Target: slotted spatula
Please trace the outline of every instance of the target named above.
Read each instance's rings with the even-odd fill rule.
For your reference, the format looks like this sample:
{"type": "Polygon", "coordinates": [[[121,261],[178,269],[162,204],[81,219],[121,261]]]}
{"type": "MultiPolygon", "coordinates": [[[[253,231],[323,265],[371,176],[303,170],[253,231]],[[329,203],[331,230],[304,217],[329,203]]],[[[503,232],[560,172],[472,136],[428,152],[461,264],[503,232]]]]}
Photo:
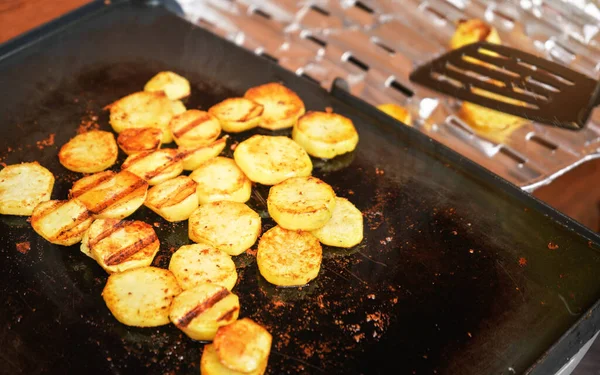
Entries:
{"type": "Polygon", "coordinates": [[[506,46],[481,42],[477,42],[449,52],[416,69],[410,76],[411,81],[462,100],[542,123],[574,130],[583,129],[594,107],[600,104],[600,86],[596,80],[551,61],[506,46]]]}

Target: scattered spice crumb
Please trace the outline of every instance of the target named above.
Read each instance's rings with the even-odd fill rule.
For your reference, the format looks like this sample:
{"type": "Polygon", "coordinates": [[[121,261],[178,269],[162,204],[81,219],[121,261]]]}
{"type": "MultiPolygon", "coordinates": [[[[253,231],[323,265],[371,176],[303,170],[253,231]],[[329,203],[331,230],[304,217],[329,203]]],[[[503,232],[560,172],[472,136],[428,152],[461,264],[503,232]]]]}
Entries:
{"type": "Polygon", "coordinates": [[[365,335],[364,333],[361,333],[353,336],[355,341],[358,343],[359,342],[363,339],[364,339],[365,335]]]}
{"type": "Polygon", "coordinates": [[[474,253],[474,250],[473,249],[469,249],[469,253],[472,254],[474,253]]]}
{"type": "Polygon", "coordinates": [[[456,236],[457,234],[458,236],[458,232],[455,230],[454,229],[451,233],[456,236]]]}
{"type": "Polygon", "coordinates": [[[257,250],[255,249],[247,249],[246,252],[246,254],[250,255],[255,257],[257,253],[257,250]]]}
{"type": "Polygon", "coordinates": [[[355,194],[353,190],[349,189],[348,192],[349,195],[354,195],[355,194]]]}
{"type": "Polygon", "coordinates": [[[471,338],[472,338],[472,334],[469,332],[467,332],[467,335],[471,338]]]}
{"type": "Polygon", "coordinates": [[[237,142],[233,143],[232,143],[230,147],[230,150],[233,151],[237,148],[238,144],[237,142]]]}
{"type": "Polygon", "coordinates": [[[55,138],[55,134],[53,133],[51,133],[48,137],[48,138],[38,141],[36,143],[37,148],[41,150],[45,148],[46,146],[50,146],[54,145],[55,138]]]}
{"type": "Polygon", "coordinates": [[[30,242],[26,241],[24,242],[20,242],[16,244],[16,249],[22,254],[26,254],[29,252],[30,248],[30,242]]]}
{"type": "Polygon", "coordinates": [[[319,307],[319,308],[323,309],[325,307],[323,301],[323,295],[318,295],[317,298],[317,303],[319,307]]]}
{"type": "Polygon", "coordinates": [[[87,119],[83,119],[77,129],[77,134],[82,134],[90,131],[91,130],[95,130],[99,129],[100,125],[93,118],[97,119],[97,116],[92,116],[91,118],[87,119]]]}
{"type": "Polygon", "coordinates": [[[376,173],[376,175],[383,175],[385,174],[384,170],[376,167],[375,169],[376,173]]]}
{"type": "Polygon", "coordinates": [[[158,222],[154,222],[153,225],[154,227],[159,228],[160,228],[160,223],[158,222]]]}
{"type": "Polygon", "coordinates": [[[4,168],[5,166],[6,168],[7,164],[3,162],[0,162],[0,166],[1,164],[4,168]]]}
{"type": "Polygon", "coordinates": [[[558,244],[552,243],[554,242],[549,242],[548,245],[548,249],[553,250],[555,250],[559,248],[558,244]]]}
{"type": "Polygon", "coordinates": [[[327,113],[331,113],[333,112],[333,108],[329,106],[325,107],[325,112],[327,113]]]}
{"type": "Polygon", "coordinates": [[[519,258],[519,262],[518,260],[520,266],[523,267],[527,265],[527,259],[523,257],[519,258]]]}
{"type": "Polygon", "coordinates": [[[367,295],[367,298],[374,300],[375,298],[375,294],[371,294],[367,295]]]}

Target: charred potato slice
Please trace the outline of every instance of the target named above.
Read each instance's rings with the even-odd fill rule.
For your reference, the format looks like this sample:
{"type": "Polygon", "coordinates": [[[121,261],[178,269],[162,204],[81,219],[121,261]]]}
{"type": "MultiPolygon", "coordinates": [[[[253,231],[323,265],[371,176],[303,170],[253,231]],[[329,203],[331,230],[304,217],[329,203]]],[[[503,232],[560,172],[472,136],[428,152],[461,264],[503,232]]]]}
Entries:
{"type": "Polygon", "coordinates": [[[225,147],[229,137],[226,135],[219,139],[208,145],[193,147],[180,146],[179,150],[183,163],[183,169],[192,171],[197,169],[205,162],[219,155],[225,147]]]}
{"type": "Polygon", "coordinates": [[[304,149],[290,138],[282,136],[271,136],[255,135],[240,143],[234,151],[234,158],[237,164],[244,173],[251,181],[266,185],[274,185],[281,182],[287,178],[301,176],[310,176],[313,167],[310,158],[304,149]]]}
{"type": "Polygon", "coordinates": [[[213,344],[217,356],[222,364],[231,370],[249,373],[260,369],[268,359],[271,347],[272,337],[264,327],[247,318],[243,318],[231,324],[219,328],[215,336],[213,344]]]}
{"type": "Polygon", "coordinates": [[[70,198],[77,198],[93,213],[96,218],[109,218],[122,219],[132,214],[143,204],[147,194],[148,186],[147,182],[131,172],[126,171],[122,171],[116,174],[110,170],[85,177],[75,182],[70,192],[70,198]]]}
{"type": "Polygon", "coordinates": [[[130,269],[149,266],[152,262],[161,245],[152,226],[140,221],[120,221],[116,219],[98,219],[90,226],[82,244],[82,252],[88,252],[98,263],[103,268],[109,273],[120,272],[130,269]]]}
{"type": "Polygon", "coordinates": [[[41,236],[48,241],[55,244],[67,246],[80,242],[85,232],[90,226],[93,220],[92,215],[83,204],[76,199],[65,201],[53,200],[40,203],[34,210],[31,217],[31,224],[34,230],[41,236]]]}
{"type": "Polygon", "coordinates": [[[173,178],[179,175],[183,172],[183,163],[177,149],[162,149],[152,152],[141,153],[129,156],[122,165],[122,169],[133,173],[146,181],[151,185],[155,185],[173,178]]]}
{"type": "Polygon", "coordinates": [[[460,21],[458,24],[455,32],[450,42],[450,49],[457,49],[466,45],[482,41],[486,41],[490,43],[500,44],[501,41],[496,29],[479,19],[471,19],[460,21]]]}
{"type": "Polygon", "coordinates": [[[268,362],[268,358],[261,363],[255,371],[249,372],[234,371],[222,364],[214,348],[214,344],[206,344],[204,347],[200,365],[202,375],[263,375],[266,370],[268,362]]]}
{"type": "Polygon", "coordinates": [[[189,81],[183,77],[171,71],[164,71],[158,73],[148,81],[144,87],[144,91],[149,92],[164,92],[170,100],[176,100],[184,98],[190,95],[191,89],[189,81]]]}
{"type": "Polygon", "coordinates": [[[118,148],[114,136],[111,132],[93,130],[89,132],[77,135],[61,147],[58,155],[61,163],[64,167],[72,171],[84,173],[94,173],[102,171],[112,166],[116,162],[118,154],[118,148]]]}
{"type": "Polygon", "coordinates": [[[384,104],[377,106],[378,109],[390,116],[403,123],[407,125],[412,125],[412,117],[410,113],[406,108],[396,104],[388,103],[389,104],[384,104]]]}
{"type": "Polygon", "coordinates": [[[14,215],[27,216],[31,215],[38,204],[49,200],[53,189],[55,180],[53,174],[47,169],[35,162],[10,165],[0,171],[0,214],[7,215],[14,215]]]}
{"type": "Polygon", "coordinates": [[[222,102],[215,105],[209,109],[209,113],[216,117],[219,121],[223,130],[227,132],[236,133],[242,132],[256,127],[261,120],[261,116],[264,110],[263,106],[247,98],[229,98],[222,102]]]}
{"type": "Polygon", "coordinates": [[[169,311],[173,298],[180,293],[181,289],[172,273],[168,270],[152,267],[142,267],[110,275],[102,293],[103,298],[109,310],[118,321],[128,326],[149,327],[164,325],[169,323],[169,311]]]}
{"type": "Polygon", "coordinates": [[[330,159],[338,155],[342,155],[355,149],[359,139],[358,134],[351,120],[338,114],[322,112],[310,112],[300,118],[294,126],[292,133],[292,139],[305,149],[309,155],[320,158],[330,159]]]}
{"type": "Polygon", "coordinates": [[[306,284],[317,277],[320,269],[322,258],[322,249],[318,239],[309,232],[288,230],[277,225],[263,234],[259,242],[257,254],[257,265],[262,276],[270,283],[280,286],[301,286],[306,284]]]}
{"type": "Polygon", "coordinates": [[[224,287],[229,290],[233,288],[237,280],[237,273],[235,264],[229,255],[222,251],[206,245],[196,244],[181,246],[172,256],[169,265],[169,269],[176,277],[181,287],[185,290],[192,288],[202,283],[213,283],[224,287]]]}
{"type": "Polygon", "coordinates": [[[187,146],[194,147],[208,145],[212,143],[217,139],[221,132],[221,127],[218,119],[209,113],[201,110],[191,109],[177,116],[173,117],[169,125],[170,130],[176,143],[180,146],[187,146]]]}
{"type": "Polygon", "coordinates": [[[173,179],[165,181],[155,186],[149,190],[145,203],[146,206],[166,220],[172,222],[187,220],[193,211],[198,208],[198,201],[196,193],[197,184],[193,180],[186,176],[179,176],[173,179]]]}
{"type": "Polygon", "coordinates": [[[251,193],[251,182],[236,164],[233,159],[222,157],[215,157],[202,164],[200,167],[190,174],[190,178],[198,183],[197,192],[198,202],[202,204],[214,201],[228,200],[238,202],[245,202],[249,200],[251,193]]]}
{"type": "Polygon", "coordinates": [[[362,214],[351,202],[344,198],[336,197],[336,202],[333,210],[331,219],[323,227],[311,232],[321,243],[326,245],[347,248],[353,247],[362,241],[363,237],[363,218],[362,214]]]}
{"type": "Polygon", "coordinates": [[[184,291],[174,298],[170,311],[170,321],[193,340],[212,341],[219,327],[224,326],[236,321],[238,317],[240,306],[238,296],[232,293],[224,287],[214,284],[206,283],[202,283],[192,288],[184,291]]]}
{"type": "Polygon", "coordinates": [[[120,148],[128,155],[132,155],[141,152],[149,152],[157,150],[160,148],[162,136],[162,130],[157,128],[129,128],[124,130],[118,135],[117,142],[120,148]]]}
{"type": "Polygon", "coordinates": [[[218,249],[230,255],[238,255],[248,249],[256,242],[261,230],[261,220],[258,214],[243,203],[228,201],[221,201],[217,202],[212,202],[202,205],[190,216],[189,223],[189,238],[196,243],[202,243],[218,249]]]}
{"type": "Polygon", "coordinates": [[[259,126],[271,130],[275,130],[292,127],[296,122],[305,112],[305,105],[295,92],[278,83],[269,83],[263,85],[251,88],[245,93],[244,97],[257,103],[264,107],[259,126]]]}
{"type": "Polygon", "coordinates": [[[335,204],[335,194],[332,188],[326,183],[315,177],[296,177],[285,180],[281,183],[274,186],[270,189],[267,201],[268,209],[270,215],[277,224],[284,228],[292,230],[315,230],[321,228],[330,220],[335,204]]]}
{"type": "Polygon", "coordinates": [[[173,141],[172,136],[169,130],[169,124],[172,118],[177,115],[185,112],[185,106],[179,101],[172,101],[162,92],[147,92],[144,91],[131,94],[113,103],[109,106],[110,112],[110,123],[113,129],[116,133],[120,133],[126,129],[133,128],[156,128],[162,131],[161,143],[169,143],[173,141]]]}

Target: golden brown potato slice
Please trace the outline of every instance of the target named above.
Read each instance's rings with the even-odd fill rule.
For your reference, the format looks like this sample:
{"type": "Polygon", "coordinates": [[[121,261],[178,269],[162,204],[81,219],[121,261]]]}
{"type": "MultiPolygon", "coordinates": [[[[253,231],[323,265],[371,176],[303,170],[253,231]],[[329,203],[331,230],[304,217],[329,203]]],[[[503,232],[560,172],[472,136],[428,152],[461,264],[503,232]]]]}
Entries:
{"type": "Polygon", "coordinates": [[[171,133],[169,129],[169,124],[172,118],[177,115],[186,111],[185,106],[179,101],[172,101],[162,92],[147,92],[143,91],[131,94],[113,103],[109,106],[110,110],[110,124],[115,132],[120,133],[126,129],[131,128],[156,128],[162,130],[162,143],[169,143],[173,141],[171,133]]]}
{"type": "Polygon", "coordinates": [[[216,117],[219,121],[223,130],[228,132],[237,133],[245,131],[254,128],[259,125],[264,108],[263,106],[247,98],[229,98],[215,105],[209,109],[209,113],[216,117]]]}
{"type": "Polygon", "coordinates": [[[173,298],[182,291],[175,278],[169,270],[153,267],[142,267],[110,275],[102,293],[103,298],[107,306],[115,318],[120,322],[126,325],[141,327],[152,327],[169,324],[169,311],[173,298]]]}
{"type": "Polygon", "coordinates": [[[483,21],[478,19],[461,20],[458,24],[455,33],[450,42],[450,49],[457,49],[463,46],[482,41],[486,41],[490,43],[500,44],[501,41],[496,29],[483,21]]]}
{"type": "Polygon", "coordinates": [[[292,133],[292,139],[305,149],[309,155],[316,157],[327,159],[352,151],[355,149],[359,139],[358,134],[351,120],[338,114],[322,112],[308,112],[306,115],[302,116],[294,126],[292,133]]]}
{"type": "Polygon", "coordinates": [[[326,245],[347,248],[355,246],[363,240],[363,217],[361,212],[349,201],[345,198],[336,197],[336,201],[331,218],[323,227],[311,232],[314,236],[318,238],[320,242],[326,245]]]}
{"type": "Polygon", "coordinates": [[[116,161],[118,154],[118,148],[114,136],[111,132],[97,130],[93,130],[86,133],[80,134],[74,137],[64,145],[61,148],[58,155],[61,163],[64,167],[72,171],[84,173],[93,173],[102,171],[112,166],[116,161]]]}
{"type": "Polygon", "coordinates": [[[82,237],[93,221],[93,217],[83,204],[76,199],[66,201],[53,200],[40,203],[34,210],[31,217],[31,224],[34,230],[41,236],[49,242],[60,245],[69,246],[81,241],[82,237]]]}
{"type": "Polygon", "coordinates": [[[122,219],[132,214],[145,202],[148,187],[148,183],[133,173],[126,171],[115,173],[111,171],[105,171],[85,177],[75,182],[70,192],[70,198],[77,198],[94,214],[95,218],[109,218],[122,219]]]}
{"type": "Polygon", "coordinates": [[[238,318],[240,306],[238,296],[232,293],[225,288],[216,284],[202,283],[192,288],[184,291],[174,298],[170,311],[170,321],[193,340],[212,341],[219,327],[224,326],[233,322],[238,318]]]}
{"type": "Polygon", "coordinates": [[[184,98],[190,95],[191,89],[189,81],[183,77],[171,71],[164,71],[158,73],[148,81],[144,87],[144,91],[149,92],[164,92],[170,100],[176,100],[184,98]]]}
{"type": "Polygon", "coordinates": [[[155,186],[149,190],[145,203],[146,206],[168,221],[173,222],[187,220],[193,211],[198,208],[198,201],[196,193],[197,183],[186,176],[178,176],[173,179],[165,181],[155,186]]]}
{"type": "Polygon", "coordinates": [[[124,130],[118,135],[117,142],[120,148],[128,155],[132,155],[141,152],[149,152],[157,150],[160,148],[162,136],[162,130],[157,128],[129,128],[124,130]]]}
{"type": "Polygon", "coordinates": [[[310,176],[313,167],[310,158],[304,149],[290,138],[282,136],[271,136],[255,135],[238,144],[234,152],[234,158],[236,163],[244,173],[251,181],[266,185],[274,185],[290,177],[305,176],[310,176]]]}
{"type": "Polygon", "coordinates": [[[251,193],[251,182],[236,164],[233,159],[222,157],[216,157],[207,161],[190,174],[190,178],[194,180],[198,184],[197,191],[198,202],[202,204],[214,201],[226,200],[240,202],[245,202],[249,200],[251,193]]]}
{"type": "MultiPolygon", "coordinates": [[[[490,130],[497,131],[515,127],[524,124],[527,120],[520,117],[514,116],[485,107],[480,106],[469,102],[463,102],[459,111],[458,114],[460,118],[472,127],[483,130],[490,130]]],[[[496,96],[496,99],[502,100],[502,96],[496,96]]],[[[491,92],[489,96],[495,96],[491,92]]]]}
{"type": "Polygon", "coordinates": [[[192,171],[196,169],[205,162],[217,156],[222,152],[226,145],[227,139],[230,137],[226,135],[221,138],[208,145],[195,147],[179,146],[179,151],[183,161],[183,169],[192,171]]]}
{"type": "Polygon", "coordinates": [[[412,118],[410,112],[406,108],[396,104],[392,103],[387,103],[389,104],[384,104],[377,106],[378,109],[392,117],[402,122],[407,125],[412,126],[412,118]]]}
{"type": "Polygon", "coordinates": [[[191,109],[177,116],[173,117],[169,125],[170,130],[176,143],[180,146],[184,146],[195,147],[208,145],[212,143],[217,139],[221,132],[221,126],[217,118],[207,112],[195,109],[191,109]]]}
{"type": "Polygon", "coordinates": [[[296,122],[305,112],[305,105],[295,92],[278,83],[269,83],[263,85],[251,88],[245,93],[244,97],[253,101],[263,106],[264,108],[259,126],[271,130],[275,130],[292,127],[296,122]]]}
{"type": "Polygon", "coordinates": [[[181,246],[172,256],[169,265],[169,269],[176,277],[181,287],[185,290],[189,289],[201,283],[211,283],[220,285],[230,290],[234,287],[237,280],[237,273],[235,264],[229,255],[222,251],[206,245],[200,244],[194,244],[181,246]]]}
{"type": "Polygon", "coordinates": [[[268,209],[270,215],[278,224],[284,228],[292,230],[315,230],[321,228],[330,220],[335,204],[335,193],[330,186],[318,178],[309,176],[310,177],[296,177],[288,179],[274,186],[270,189],[267,201],[268,209]]]}
{"type": "Polygon", "coordinates": [[[243,203],[228,201],[221,201],[217,202],[212,202],[202,205],[190,216],[189,223],[189,238],[196,243],[202,243],[218,249],[230,255],[238,255],[248,249],[256,242],[261,230],[261,220],[259,215],[243,203]]]}
{"type": "Polygon", "coordinates": [[[31,215],[36,206],[41,203],[49,200],[53,189],[55,180],[53,174],[47,169],[35,162],[10,165],[0,171],[0,214],[7,215],[14,215],[27,216],[31,215]]]}
{"type": "Polygon", "coordinates": [[[177,149],[160,149],[153,152],[139,153],[128,157],[122,165],[122,169],[135,174],[146,181],[151,185],[155,185],[173,178],[179,175],[183,172],[183,163],[180,155],[177,149]]]}
{"type": "Polygon", "coordinates": [[[280,286],[303,286],[318,276],[322,260],[322,249],[318,239],[309,232],[288,230],[275,226],[263,234],[259,242],[257,254],[257,265],[262,276],[270,283],[280,286]]]}
{"type": "Polygon", "coordinates": [[[266,370],[268,362],[268,358],[261,363],[255,371],[247,372],[234,371],[222,364],[214,348],[214,344],[206,344],[204,347],[200,365],[202,375],[263,375],[266,370]]]}
{"type": "Polygon", "coordinates": [[[217,356],[222,364],[229,369],[246,373],[256,371],[261,368],[264,363],[268,358],[271,349],[272,337],[264,327],[247,318],[243,318],[231,324],[219,328],[215,336],[213,344],[217,356]]]}

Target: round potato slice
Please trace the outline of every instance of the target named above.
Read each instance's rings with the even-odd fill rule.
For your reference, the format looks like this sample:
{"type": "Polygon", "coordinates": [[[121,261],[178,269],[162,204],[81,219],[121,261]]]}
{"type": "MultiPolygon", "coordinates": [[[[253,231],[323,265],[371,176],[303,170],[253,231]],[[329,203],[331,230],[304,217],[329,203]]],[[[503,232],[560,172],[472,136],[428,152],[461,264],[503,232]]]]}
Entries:
{"type": "Polygon", "coordinates": [[[109,106],[110,110],[110,124],[115,132],[120,133],[124,130],[130,128],[156,128],[162,130],[162,143],[169,143],[173,141],[171,133],[169,129],[169,124],[173,116],[186,112],[185,106],[179,101],[172,101],[162,92],[147,92],[144,91],[131,94],[113,103],[109,106]]]}
{"type": "Polygon", "coordinates": [[[114,136],[111,132],[97,130],[93,130],[86,133],[80,134],[74,137],[64,145],[61,148],[58,155],[61,163],[64,167],[72,171],[84,173],[93,173],[102,171],[112,166],[116,162],[118,154],[118,148],[114,136]]]}
{"type": "Polygon", "coordinates": [[[214,344],[206,344],[204,347],[200,365],[200,370],[202,375],[263,375],[266,370],[268,362],[268,358],[261,363],[255,371],[249,372],[243,372],[231,370],[222,364],[214,348],[214,344]]]}
{"type": "Polygon", "coordinates": [[[52,200],[40,203],[34,210],[31,217],[31,224],[34,230],[41,236],[49,242],[60,245],[69,246],[81,241],[84,234],[92,223],[93,219],[92,215],[83,204],[76,199],[66,201],[52,200]]]}
{"type": "Polygon", "coordinates": [[[149,190],[145,203],[146,206],[168,221],[173,222],[187,220],[193,211],[198,208],[198,201],[196,193],[197,186],[196,182],[186,176],[178,176],[173,179],[165,181],[155,186],[149,190]]]}
{"type": "Polygon", "coordinates": [[[169,268],[177,279],[181,287],[185,290],[192,288],[202,283],[213,283],[224,287],[229,290],[233,288],[237,280],[237,273],[235,264],[229,255],[222,251],[206,245],[198,244],[181,246],[172,256],[169,264],[169,268]]]}
{"type": "Polygon", "coordinates": [[[222,102],[215,105],[209,109],[209,113],[216,117],[219,121],[223,130],[228,132],[237,133],[245,131],[254,128],[259,125],[264,108],[263,106],[247,98],[229,98],[222,102]]]}
{"type": "Polygon", "coordinates": [[[323,227],[311,232],[314,236],[318,238],[321,243],[326,245],[347,248],[353,247],[362,241],[363,237],[363,218],[362,214],[351,202],[344,198],[336,197],[336,201],[331,218],[323,227]]]}
{"type": "Polygon", "coordinates": [[[188,170],[192,171],[197,169],[205,162],[219,155],[225,147],[229,136],[225,135],[220,139],[215,141],[209,145],[193,147],[181,146],[178,149],[182,159],[184,170],[188,170]]]}
{"type": "Polygon", "coordinates": [[[251,181],[266,185],[274,185],[290,177],[305,176],[310,176],[313,167],[310,158],[304,149],[290,138],[282,136],[271,136],[255,135],[238,144],[234,152],[234,158],[236,163],[244,173],[251,181]]]}
{"type": "Polygon", "coordinates": [[[289,230],[276,226],[264,233],[259,242],[257,253],[257,265],[262,276],[270,283],[280,286],[303,286],[318,276],[322,260],[322,249],[318,239],[309,232],[289,230]]]}
{"type": "Polygon", "coordinates": [[[215,284],[203,283],[184,291],[174,298],[170,311],[170,321],[193,340],[212,341],[219,327],[227,325],[237,320],[239,313],[240,306],[238,296],[223,287],[215,284]]]}
{"type": "Polygon", "coordinates": [[[197,192],[198,202],[202,204],[215,201],[220,201],[225,200],[239,202],[245,202],[249,200],[251,193],[251,182],[237,165],[233,159],[222,157],[216,157],[207,161],[190,174],[190,178],[198,183],[197,192]]]}
{"type": "Polygon", "coordinates": [[[377,106],[378,109],[399,121],[407,125],[411,126],[412,122],[412,117],[410,113],[406,108],[396,104],[392,103],[388,103],[377,106]]]}
{"type": "Polygon", "coordinates": [[[471,19],[458,22],[457,28],[450,42],[450,49],[457,49],[463,46],[477,42],[484,41],[491,43],[500,44],[501,42],[499,35],[496,29],[483,21],[478,19],[471,19]]]}
{"type": "Polygon", "coordinates": [[[157,128],[129,128],[124,130],[118,135],[117,142],[120,148],[128,155],[132,155],[141,152],[149,152],[157,150],[160,148],[162,136],[162,130],[157,128]]]}
{"type": "Polygon", "coordinates": [[[330,220],[335,204],[335,193],[330,186],[318,178],[309,176],[310,177],[296,177],[288,179],[279,184],[271,187],[267,200],[268,211],[270,215],[281,227],[292,230],[315,230],[321,228],[330,220]]]}
{"type": "Polygon", "coordinates": [[[54,185],[55,179],[51,172],[36,162],[11,165],[7,166],[0,171],[0,214],[7,215],[12,215],[29,216],[40,203],[48,201],[50,199],[54,185]]]}
{"type": "Polygon", "coordinates": [[[218,249],[230,255],[238,255],[250,248],[256,242],[261,230],[261,220],[259,215],[243,203],[228,201],[220,201],[216,202],[212,202],[202,205],[190,216],[189,223],[189,238],[196,243],[203,243],[218,249]]]}
{"type": "Polygon", "coordinates": [[[144,91],[149,92],[164,92],[170,100],[175,100],[184,98],[190,95],[191,89],[189,81],[183,77],[171,71],[160,72],[149,80],[144,87],[144,91]]]}
{"type": "Polygon", "coordinates": [[[146,181],[151,185],[155,185],[173,178],[179,175],[183,172],[183,164],[178,150],[174,149],[162,149],[152,152],[139,153],[128,157],[123,163],[121,168],[135,174],[146,181]]]}
{"type": "Polygon", "coordinates": [[[221,126],[217,118],[207,112],[199,110],[193,109],[185,112],[177,116],[173,117],[169,125],[170,130],[176,143],[181,146],[187,146],[194,147],[208,145],[212,143],[217,139],[221,132],[221,126]]]}
{"type": "Polygon", "coordinates": [[[263,85],[251,88],[245,93],[244,97],[253,101],[263,106],[264,108],[259,126],[271,130],[275,130],[292,127],[296,122],[305,112],[305,105],[295,92],[278,83],[269,83],[263,85]]]}
{"type": "Polygon", "coordinates": [[[272,337],[270,333],[262,326],[247,318],[243,318],[229,325],[223,326],[219,328],[215,336],[213,344],[217,355],[221,363],[226,367],[232,370],[247,373],[253,372],[261,368],[265,361],[267,361],[271,349],[272,337]]]}
{"type": "Polygon", "coordinates": [[[98,219],[90,226],[82,242],[81,251],[96,260],[108,273],[121,272],[130,269],[149,266],[152,262],[161,245],[152,226],[140,221],[122,221],[115,219],[98,219]]]}
{"type": "Polygon", "coordinates": [[[182,291],[175,278],[170,271],[154,267],[142,267],[110,275],[102,293],[103,298],[107,306],[115,318],[120,322],[126,325],[141,327],[152,327],[169,324],[169,311],[173,298],[182,291]]]}
{"type": "Polygon", "coordinates": [[[355,149],[359,139],[358,134],[351,120],[338,114],[322,112],[310,112],[300,118],[294,127],[292,133],[292,139],[306,150],[309,155],[320,158],[330,159],[338,155],[342,155],[355,149]]]}

